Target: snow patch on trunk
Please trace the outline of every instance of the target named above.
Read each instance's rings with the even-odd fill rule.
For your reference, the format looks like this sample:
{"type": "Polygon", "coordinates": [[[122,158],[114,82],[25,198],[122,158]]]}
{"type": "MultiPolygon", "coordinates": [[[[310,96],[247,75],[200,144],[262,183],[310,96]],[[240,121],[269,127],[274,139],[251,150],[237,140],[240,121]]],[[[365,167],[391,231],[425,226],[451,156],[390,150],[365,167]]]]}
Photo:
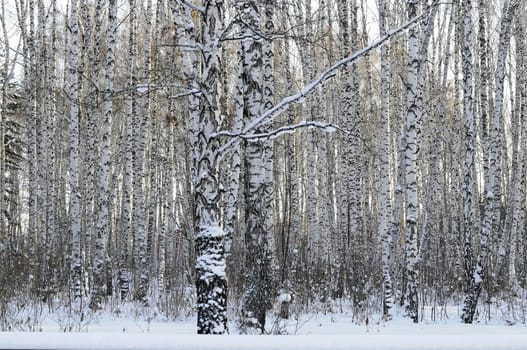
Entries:
{"type": "MultiPolygon", "coordinates": [[[[215,277],[226,278],[226,261],[223,252],[216,249],[209,249],[202,254],[203,255],[197,257],[196,268],[204,272],[200,277],[200,279],[206,282],[211,282],[215,277]]],[[[217,239],[221,240],[225,237],[225,233],[219,226],[202,226],[202,227],[198,234],[199,238],[217,239]]]]}

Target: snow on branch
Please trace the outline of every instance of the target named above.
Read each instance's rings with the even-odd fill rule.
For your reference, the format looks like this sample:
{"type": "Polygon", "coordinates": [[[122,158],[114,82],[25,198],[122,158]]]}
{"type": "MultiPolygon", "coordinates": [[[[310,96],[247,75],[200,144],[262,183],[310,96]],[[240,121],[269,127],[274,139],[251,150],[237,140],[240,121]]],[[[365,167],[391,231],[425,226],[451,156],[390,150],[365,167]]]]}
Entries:
{"type": "Polygon", "coordinates": [[[393,37],[400,35],[418,24],[422,20],[429,17],[432,13],[432,10],[439,4],[435,3],[428,7],[420,14],[399,27],[390,31],[385,35],[374,42],[370,45],[339,61],[325,71],[316,79],[304,86],[301,90],[294,94],[286,97],[273,107],[251,122],[239,133],[218,133],[211,136],[230,135],[234,137],[226,142],[224,146],[219,151],[223,151],[242,139],[246,139],[250,137],[252,132],[258,127],[262,125],[273,121],[278,116],[288,108],[290,104],[301,102],[319,86],[336,75],[339,69],[344,66],[354,63],[371,51],[384,45],[393,37]]]}
{"type": "Polygon", "coordinates": [[[201,90],[197,89],[193,89],[191,90],[186,92],[180,93],[170,96],[171,99],[176,99],[189,96],[192,95],[196,95],[201,94],[201,90]]]}
{"type": "Polygon", "coordinates": [[[181,3],[186,6],[203,14],[206,11],[204,6],[199,6],[187,0],[179,0],[180,2],[181,3]]]}
{"type": "Polygon", "coordinates": [[[271,140],[285,134],[289,134],[294,133],[296,129],[303,128],[315,128],[323,130],[327,132],[334,132],[338,130],[343,132],[348,133],[348,132],[335,125],[331,123],[327,123],[315,121],[307,121],[305,120],[293,125],[287,125],[268,132],[262,133],[244,134],[240,132],[238,133],[224,132],[220,132],[214,135],[215,137],[220,136],[228,136],[242,139],[253,142],[268,139],[266,140],[271,140]]]}

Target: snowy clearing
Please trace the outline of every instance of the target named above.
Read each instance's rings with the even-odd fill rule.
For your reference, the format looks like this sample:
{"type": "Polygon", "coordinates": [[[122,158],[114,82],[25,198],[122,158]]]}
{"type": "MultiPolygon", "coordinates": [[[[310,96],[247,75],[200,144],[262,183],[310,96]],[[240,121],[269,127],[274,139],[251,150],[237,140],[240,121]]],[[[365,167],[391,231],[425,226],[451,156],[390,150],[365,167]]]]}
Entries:
{"type": "MultiPolygon", "coordinates": [[[[284,327],[290,335],[250,336],[233,334],[221,336],[195,336],[195,319],[175,322],[147,321],[130,318],[114,318],[105,316],[84,325],[80,332],[59,332],[59,325],[50,320],[44,322],[38,332],[8,332],[0,333],[0,349],[130,349],[157,350],[168,349],[195,350],[220,349],[224,350],[239,349],[337,349],[390,349],[399,350],[410,349],[415,350],[438,349],[527,349],[527,327],[523,325],[507,326],[497,319],[490,324],[463,325],[454,317],[446,321],[428,322],[413,324],[407,319],[399,317],[388,323],[371,322],[367,325],[355,325],[348,314],[317,314],[303,316],[297,320],[291,319],[284,327]]],[[[236,333],[235,325],[230,325],[236,333]]]]}
{"type": "Polygon", "coordinates": [[[207,336],[167,334],[151,334],[65,333],[5,333],[0,336],[2,348],[17,349],[174,349],[264,349],[268,350],[273,349],[422,349],[527,349],[527,334],[522,334],[518,331],[506,332],[496,327],[485,332],[461,334],[457,333],[387,334],[323,335],[277,336],[243,336],[239,335],[207,336]]]}

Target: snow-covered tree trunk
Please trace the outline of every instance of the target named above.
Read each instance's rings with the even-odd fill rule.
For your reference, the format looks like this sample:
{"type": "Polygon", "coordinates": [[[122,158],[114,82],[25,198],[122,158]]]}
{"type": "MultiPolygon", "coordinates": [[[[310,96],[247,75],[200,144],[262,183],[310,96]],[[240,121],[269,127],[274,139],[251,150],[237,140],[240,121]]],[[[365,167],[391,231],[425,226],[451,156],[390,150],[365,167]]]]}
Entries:
{"type": "MultiPolygon", "coordinates": [[[[383,313],[384,318],[388,320],[392,318],[392,308],[394,303],[393,292],[390,269],[392,237],[389,226],[392,216],[392,204],[390,196],[390,171],[389,163],[390,141],[389,98],[388,71],[389,67],[387,47],[383,46],[381,50],[380,92],[380,115],[382,127],[380,154],[380,171],[379,212],[379,233],[381,241],[382,257],[382,269],[384,294],[383,313]]],[[[381,36],[386,35],[385,20],[387,5],[386,0],[379,0],[377,3],[379,15],[379,32],[381,36]]]]}
{"type": "Polygon", "coordinates": [[[495,97],[494,106],[491,123],[490,144],[490,159],[488,173],[488,183],[486,187],[484,217],[481,229],[480,244],[480,249],[473,275],[473,282],[465,296],[462,318],[463,322],[468,323],[473,322],[480,293],[484,283],[487,265],[487,259],[489,251],[489,240],[493,225],[497,215],[499,199],[496,193],[499,185],[500,179],[498,175],[500,171],[501,153],[501,136],[500,134],[503,115],[503,101],[506,59],[509,50],[511,31],[511,23],[515,7],[510,5],[509,1],[505,0],[503,4],[497,55],[497,62],[495,80],[495,97]]]}
{"type": "MultiPolygon", "coordinates": [[[[245,242],[247,251],[246,258],[246,272],[243,325],[248,333],[250,328],[259,329],[263,334],[265,330],[266,312],[272,305],[272,300],[274,296],[273,256],[272,245],[273,240],[272,211],[271,204],[272,185],[270,177],[272,170],[270,141],[251,141],[246,144],[246,211],[246,227],[245,242]]],[[[242,36],[246,38],[241,43],[241,52],[243,56],[243,68],[242,77],[244,93],[244,118],[249,124],[264,112],[264,97],[272,101],[272,76],[263,76],[269,71],[264,70],[262,55],[262,39],[254,31],[260,29],[261,17],[259,4],[255,1],[242,1],[238,4],[243,14],[244,24],[242,28],[242,36]]],[[[263,133],[267,129],[259,128],[257,132],[263,133]]],[[[267,105],[273,105],[269,100],[267,105]]],[[[270,65],[269,58],[266,63],[270,65]]]]}
{"type": "MultiPolygon", "coordinates": [[[[418,256],[418,203],[418,166],[417,162],[420,148],[420,127],[422,116],[422,87],[420,83],[420,69],[421,65],[419,49],[419,29],[415,27],[409,30],[408,47],[407,98],[407,110],[405,124],[405,171],[406,193],[406,235],[405,248],[406,264],[405,268],[406,282],[405,309],[406,313],[414,322],[418,323],[418,277],[419,277],[417,260],[418,256]]],[[[417,14],[417,0],[408,0],[407,4],[408,18],[412,20],[417,14]]]]}
{"type": "MultiPolygon", "coordinates": [[[[201,43],[202,59],[200,106],[198,115],[191,110],[190,123],[192,141],[197,141],[192,146],[194,151],[193,164],[193,177],[195,196],[195,229],[196,267],[197,307],[198,312],[197,327],[198,334],[224,334],[227,330],[227,283],[225,271],[226,265],[224,246],[225,233],[219,226],[219,201],[220,197],[218,139],[213,134],[217,129],[221,119],[219,105],[220,90],[221,50],[218,36],[223,28],[223,0],[206,0],[200,9],[202,17],[201,43]]],[[[188,65],[183,68],[188,70],[193,68],[188,65]]],[[[186,26],[186,30],[194,30],[186,26]]],[[[193,71],[185,74],[192,75],[193,71]]]]}
{"type": "Polygon", "coordinates": [[[111,167],[111,133],[113,106],[112,98],[115,63],[115,41],[117,14],[116,0],[109,0],[108,7],[108,25],[106,37],[107,45],[106,58],[105,83],[103,121],[101,135],[102,141],[99,165],[98,194],[97,220],[94,259],[93,272],[93,285],[90,304],[90,308],[97,309],[101,307],[101,303],[105,293],[104,284],[105,242],[108,236],[110,227],[109,218],[110,200],[109,183],[109,179],[111,167]]]}

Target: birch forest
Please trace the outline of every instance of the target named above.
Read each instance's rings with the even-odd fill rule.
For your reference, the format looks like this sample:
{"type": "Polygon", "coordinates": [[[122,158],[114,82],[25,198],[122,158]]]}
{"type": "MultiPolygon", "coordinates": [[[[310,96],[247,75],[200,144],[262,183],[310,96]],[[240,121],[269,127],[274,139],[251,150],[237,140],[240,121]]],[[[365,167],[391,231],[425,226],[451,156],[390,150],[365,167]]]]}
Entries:
{"type": "Polygon", "coordinates": [[[355,323],[365,323],[375,314],[388,323],[397,312],[406,315],[409,323],[420,322],[426,311],[435,319],[457,317],[462,324],[488,319],[490,307],[501,307],[510,323],[527,322],[527,1],[523,0],[118,0],[1,0],[0,59],[0,329],[9,330],[20,310],[31,310],[30,324],[43,309],[66,315],[70,331],[89,314],[133,304],[146,313],[173,319],[197,314],[197,334],[224,334],[235,323],[242,334],[280,332],[279,321],[307,312],[338,312],[350,307],[355,323]],[[459,315],[445,314],[448,305],[459,305],[459,315]]]}

